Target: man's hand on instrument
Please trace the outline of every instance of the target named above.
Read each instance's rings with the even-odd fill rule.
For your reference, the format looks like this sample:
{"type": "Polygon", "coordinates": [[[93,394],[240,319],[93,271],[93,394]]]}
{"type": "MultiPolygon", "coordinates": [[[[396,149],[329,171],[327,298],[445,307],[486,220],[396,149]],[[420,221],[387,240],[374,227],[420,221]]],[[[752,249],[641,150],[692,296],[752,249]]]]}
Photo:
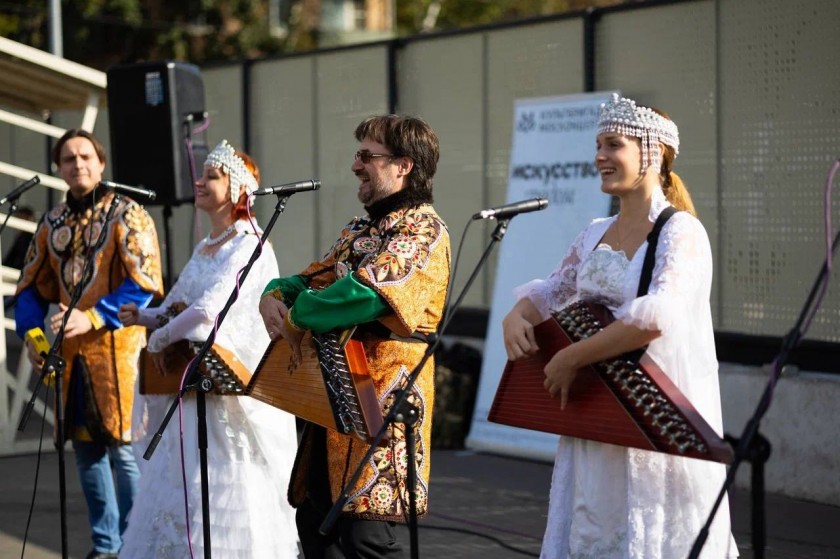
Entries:
{"type": "Polygon", "coordinates": [[[293,353],[293,361],[292,365],[295,369],[302,361],[302,354],[301,343],[305,331],[299,330],[291,326],[284,320],[279,327],[279,334],[275,333],[273,336],[270,330],[269,335],[274,339],[281,336],[289,345],[293,353]]]}
{"type": "Polygon", "coordinates": [[[259,311],[263,320],[266,329],[269,335],[272,340],[276,339],[280,334],[288,308],[283,302],[271,296],[265,296],[260,300],[259,307],[259,311]]]}
{"type": "MultiPolygon", "coordinates": [[[[75,308],[70,312],[65,329],[65,338],[68,339],[84,334],[91,330],[93,326],[86,313],[75,308]]],[[[50,327],[53,333],[58,334],[64,317],[67,312],[68,307],[61,302],[59,305],[59,312],[53,315],[50,319],[50,327]]]]}
{"type": "Polygon", "coordinates": [[[139,319],[139,309],[135,303],[127,303],[120,306],[118,313],[118,317],[123,326],[132,326],[137,324],[139,319]]]}
{"type": "Polygon", "coordinates": [[[579,366],[574,363],[568,350],[574,346],[570,346],[556,353],[548,363],[544,369],[545,377],[544,386],[550,393],[554,397],[560,396],[560,402],[561,410],[565,409],[568,402],[571,387],[578,373],[579,366]]]}
{"type": "Polygon", "coordinates": [[[534,355],[539,349],[535,340],[533,324],[526,319],[516,306],[502,321],[504,342],[508,359],[512,361],[534,355]]]}

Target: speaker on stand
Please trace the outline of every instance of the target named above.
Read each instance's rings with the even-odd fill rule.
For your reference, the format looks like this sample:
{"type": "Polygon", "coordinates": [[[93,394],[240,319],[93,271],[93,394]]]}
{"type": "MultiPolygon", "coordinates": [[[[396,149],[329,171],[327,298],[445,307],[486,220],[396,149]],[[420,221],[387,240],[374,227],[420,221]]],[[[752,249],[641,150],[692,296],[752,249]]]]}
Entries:
{"type": "Polygon", "coordinates": [[[198,66],[176,61],[153,62],[113,66],[107,70],[107,90],[111,147],[112,172],[115,181],[130,185],[144,186],[155,191],[158,197],[147,205],[163,205],[164,241],[166,248],[166,288],[172,276],[172,259],[170,223],[173,206],[192,202],[194,198],[194,182],[208,152],[205,136],[192,137],[206,127],[200,125],[206,118],[203,81],[198,66]]]}

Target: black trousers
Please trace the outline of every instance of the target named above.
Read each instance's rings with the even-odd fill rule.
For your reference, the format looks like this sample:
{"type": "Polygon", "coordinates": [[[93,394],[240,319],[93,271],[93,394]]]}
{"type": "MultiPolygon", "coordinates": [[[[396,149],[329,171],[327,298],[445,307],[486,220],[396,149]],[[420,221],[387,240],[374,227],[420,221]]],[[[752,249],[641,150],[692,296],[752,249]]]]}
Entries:
{"type": "Polygon", "coordinates": [[[405,557],[402,546],[395,538],[395,522],[364,520],[340,516],[330,533],[325,536],[319,533],[319,528],[333,504],[331,499],[326,462],[326,438],[324,428],[316,428],[313,433],[312,458],[310,470],[308,474],[308,487],[307,498],[298,507],[296,513],[296,523],[305,559],[401,559],[405,557]]]}

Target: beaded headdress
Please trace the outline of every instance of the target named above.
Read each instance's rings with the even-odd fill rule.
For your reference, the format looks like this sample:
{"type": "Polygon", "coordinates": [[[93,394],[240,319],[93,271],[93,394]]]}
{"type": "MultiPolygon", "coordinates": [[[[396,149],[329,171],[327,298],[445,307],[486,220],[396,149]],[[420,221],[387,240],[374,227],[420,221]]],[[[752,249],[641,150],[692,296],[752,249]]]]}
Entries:
{"type": "Polygon", "coordinates": [[[641,139],[642,155],[642,175],[650,165],[658,171],[661,167],[662,155],[659,143],[673,147],[676,155],[679,151],[679,139],[678,128],[674,122],[649,108],[637,106],[635,100],[619,97],[618,93],[613,93],[609,102],[601,104],[597,133],[612,132],[641,139]]]}
{"type": "Polygon", "coordinates": [[[239,199],[243,188],[248,195],[258,189],[258,184],[253,174],[248,170],[243,159],[236,154],[234,148],[228,144],[226,140],[222,140],[208,155],[204,165],[223,170],[230,178],[231,201],[235,204],[239,199]]]}

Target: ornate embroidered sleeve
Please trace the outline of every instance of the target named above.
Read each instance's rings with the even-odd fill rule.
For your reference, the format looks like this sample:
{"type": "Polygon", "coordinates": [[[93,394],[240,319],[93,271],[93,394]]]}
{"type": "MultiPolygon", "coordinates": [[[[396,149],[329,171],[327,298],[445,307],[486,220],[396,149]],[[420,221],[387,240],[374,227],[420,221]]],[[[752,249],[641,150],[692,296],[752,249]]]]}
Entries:
{"type": "Polygon", "coordinates": [[[163,289],[160,253],[157,236],[153,220],[146,210],[134,201],[128,201],[124,209],[119,215],[116,228],[120,258],[130,278],[144,290],[150,293],[155,297],[162,297],[163,289]]]}
{"type": "Polygon", "coordinates": [[[48,266],[44,266],[45,260],[49,258],[49,227],[45,222],[46,216],[40,223],[29,245],[16,290],[16,294],[31,286],[37,291],[39,297],[49,302],[57,302],[59,298],[58,280],[48,266]]]}
{"type": "Polygon", "coordinates": [[[395,320],[389,321],[388,327],[399,335],[408,336],[418,330],[431,331],[442,313],[442,308],[449,279],[450,263],[450,248],[448,231],[435,214],[418,212],[404,228],[398,231],[368,264],[357,270],[358,280],[378,292],[394,312],[395,320]]]}
{"type": "Polygon", "coordinates": [[[514,294],[517,300],[527,296],[541,313],[543,319],[548,318],[551,312],[565,306],[576,294],[577,274],[582,258],[583,247],[587,229],[584,229],[575,239],[557,268],[545,280],[533,280],[514,289],[514,294]]]}
{"type": "Polygon", "coordinates": [[[58,300],[58,289],[57,280],[49,267],[43,265],[45,260],[48,256],[48,228],[42,219],[27,251],[25,261],[16,290],[17,302],[15,308],[15,315],[16,333],[22,338],[29,329],[37,327],[44,328],[44,320],[50,303],[58,300]]]}
{"type": "Polygon", "coordinates": [[[656,252],[656,261],[648,294],[629,301],[616,310],[615,316],[624,322],[647,330],[658,330],[664,333],[677,331],[689,322],[683,319],[691,314],[700,303],[707,304],[710,295],[712,276],[712,264],[711,249],[705,229],[697,219],[685,212],[676,213],[662,230],[656,252]]]}

